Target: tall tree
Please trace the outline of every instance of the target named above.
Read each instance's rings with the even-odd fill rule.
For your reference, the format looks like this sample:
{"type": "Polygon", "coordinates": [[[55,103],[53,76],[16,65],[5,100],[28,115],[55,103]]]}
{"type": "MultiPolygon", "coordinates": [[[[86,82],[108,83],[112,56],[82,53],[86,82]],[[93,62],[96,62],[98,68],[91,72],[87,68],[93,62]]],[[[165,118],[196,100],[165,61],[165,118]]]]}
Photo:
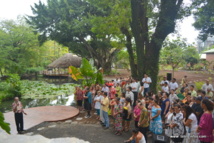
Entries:
{"type": "Polygon", "coordinates": [[[122,0],[124,1],[118,0],[102,0],[102,2],[99,0],[87,0],[91,3],[98,9],[106,9],[106,7],[109,11],[107,16],[103,17],[93,17],[93,21],[94,21],[93,25],[93,29],[99,31],[101,31],[105,33],[110,33],[119,41],[125,46],[129,55],[128,57],[129,59],[129,63],[131,70],[131,76],[137,79],[138,75],[136,68],[136,56],[135,44],[133,41],[133,35],[131,31],[130,25],[131,17],[131,5],[130,0],[122,0]]]}
{"type": "Polygon", "coordinates": [[[165,64],[168,65],[170,65],[172,69],[172,75],[174,78],[174,73],[175,69],[182,65],[183,63],[184,65],[184,52],[186,47],[186,43],[185,42],[180,40],[181,39],[177,39],[175,40],[171,40],[173,41],[166,40],[163,45],[163,48],[161,50],[161,59],[160,61],[165,64]]]}
{"type": "Polygon", "coordinates": [[[195,19],[196,20],[194,24],[193,24],[196,29],[200,30],[200,33],[199,38],[203,40],[206,40],[209,35],[214,35],[214,12],[213,14],[214,8],[214,1],[212,0],[194,0],[194,2],[192,4],[193,12],[195,19]]]}
{"type": "Polygon", "coordinates": [[[131,0],[132,18],[131,26],[133,35],[134,35],[136,45],[137,57],[138,70],[139,78],[142,79],[144,73],[149,74],[152,78],[152,85],[151,90],[156,91],[157,76],[159,71],[159,61],[160,51],[162,47],[163,42],[168,35],[173,32],[175,28],[176,20],[180,18],[185,9],[182,6],[183,0],[150,0],[152,1],[146,0],[131,0]]]}
{"type": "MultiPolygon", "coordinates": [[[[108,15],[108,8],[104,9],[97,9],[87,1],[83,0],[48,0],[47,5],[40,2],[32,7],[32,10],[35,16],[28,16],[28,21],[40,34],[40,41],[43,42],[49,39],[55,40],[60,43],[68,47],[73,52],[83,57],[92,58],[96,62],[98,67],[102,67],[105,72],[109,72],[111,69],[112,60],[115,55],[119,50],[117,42],[111,34],[112,33],[105,33],[101,30],[97,32],[93,29],[93,25],[94,21],[92,21],[92,17],[95,16],[100,17],[104,17],[108,15]]],[[[105,22],[104,20],[100,22],[105,22]]]]}

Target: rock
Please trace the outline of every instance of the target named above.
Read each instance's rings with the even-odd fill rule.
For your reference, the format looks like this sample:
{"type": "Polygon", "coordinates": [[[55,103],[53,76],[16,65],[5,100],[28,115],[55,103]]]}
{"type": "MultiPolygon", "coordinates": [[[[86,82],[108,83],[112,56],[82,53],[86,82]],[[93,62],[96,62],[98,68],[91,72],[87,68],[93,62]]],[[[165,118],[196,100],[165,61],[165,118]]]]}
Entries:
{"type": "Polygon", "coordinates": [[[35,133],[32,132],[27,133],[24,135],[28,135],[31,136],[35,133]]]}
{"type": "Polygon", "coordinates": [[[57,126],[55,125],[51,125],[47,127],[52,128],[53,128],[57,126]]]}
{"type": "Polygon", "coordinates": [[[66,120],[65,123],[71,123],[73,121],[71,120],[66,120]]]}
{"type": "Polygon", "coordinates": [[[72,124],[79,124],[77,123],[79,122],[76,121],[72,122],[72,124]]]}
{"type": "Polygon", "coordinates": [[[83,119],[84,118],[78,117],[80,118],[76,118],[77,121],[79,121],[83,119]]]}
{"type": "Polygon", "coordinates": [[[40,131],[46,128],[42,127],[40,128],[36,129],[39,131],[40,131]]]}

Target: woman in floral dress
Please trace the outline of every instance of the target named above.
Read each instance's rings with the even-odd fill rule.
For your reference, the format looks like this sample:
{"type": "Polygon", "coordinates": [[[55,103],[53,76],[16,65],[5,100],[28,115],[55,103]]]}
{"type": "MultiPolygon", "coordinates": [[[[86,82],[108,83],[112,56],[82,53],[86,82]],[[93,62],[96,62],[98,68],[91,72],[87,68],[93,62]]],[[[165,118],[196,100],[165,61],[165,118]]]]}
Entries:
{"type": "Polygon", "coordinates": [[[160,116],[161,112],[161,108],[158,104],[157,102],[158,102],[157,100],[153,100],[153,105],[151,110],[151,114],[150,127],[150,131],[155,134],[158,135],[158,134],[162,134],[162,129],[163,131],[162,127],[162,125],[161,114],[160,116]]]}
{"type": "Polygon", "coordinates": [[[116,130],[115,135],[121,135],[122,129],[123,128],[122,125],[122,117],[123,107],[121,103],[120,102],[120,98],[116,98],[115,103],[116,103],[114,108],[114,112],[115,124],[114,122],[115,130],[116,130]]]}

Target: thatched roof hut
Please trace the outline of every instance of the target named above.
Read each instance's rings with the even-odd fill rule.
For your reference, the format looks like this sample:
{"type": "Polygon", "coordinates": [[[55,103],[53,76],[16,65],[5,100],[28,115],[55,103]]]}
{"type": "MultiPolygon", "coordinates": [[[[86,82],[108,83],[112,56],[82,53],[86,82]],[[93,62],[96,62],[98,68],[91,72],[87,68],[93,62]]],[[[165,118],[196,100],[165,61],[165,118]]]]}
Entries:
{"type": "Polygon", "coordinates": [[[82,59],[82,58],[77,56],[70,53],[66,53],[65,55],[56,60],[50,64],[49,63],[48,68],[68,68],[69,66],[80,67],[82,59]]]}

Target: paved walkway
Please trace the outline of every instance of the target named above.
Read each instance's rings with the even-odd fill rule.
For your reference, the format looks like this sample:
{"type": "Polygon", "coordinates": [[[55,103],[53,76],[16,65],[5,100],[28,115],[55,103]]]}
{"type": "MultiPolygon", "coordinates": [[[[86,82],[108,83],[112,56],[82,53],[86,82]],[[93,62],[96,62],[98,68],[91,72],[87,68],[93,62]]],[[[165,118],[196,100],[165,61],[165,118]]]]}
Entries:
{"type": "MultiPolygon", "coordinates": [[[[73,107],[69,106],[40,106],[42,107],[37,107],[25,109],[25,111],[27,114],[28,115],[23,115],[24,117],[24,129],[26,130],[39,124],[46,121],[51,121],[49,122],[56,121],[61,121],[69,119],[79,114],[79,110],[73,107]]],[[[14,116],[14,113],[12,112],[7,112],[9,113],[4,113],[5,119],[6,122],[10,123],[11,130],[11,134],[15,134],[17,133],[16,128],[14,116]]]]}

